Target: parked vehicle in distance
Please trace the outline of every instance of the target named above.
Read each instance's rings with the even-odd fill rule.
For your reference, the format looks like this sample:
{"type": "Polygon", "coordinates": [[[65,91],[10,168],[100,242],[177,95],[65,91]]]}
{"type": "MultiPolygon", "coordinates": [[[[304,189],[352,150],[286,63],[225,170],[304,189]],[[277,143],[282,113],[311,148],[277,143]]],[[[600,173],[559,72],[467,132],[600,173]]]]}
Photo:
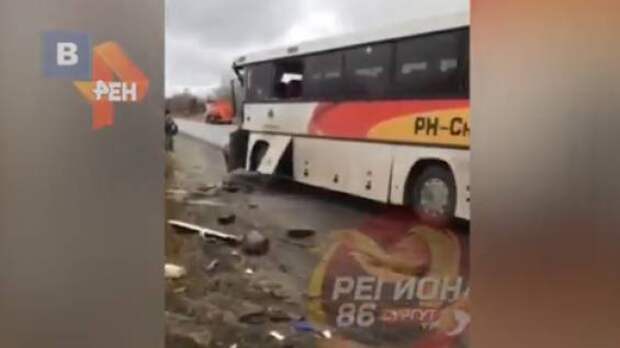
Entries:
{"type": "Polygon", "coordinates": [[[469,85],[469,13],[422,19],[389,28],[315,41],[240,57],[232,64],[245,90],[240,129],[232,134],[226,155],[230,170],[240,167],[265,174],[284,174],[299,182],[391,204],[411,206],[418,215],[428,222],[446,222],[454,217],[468,220],[470,215],[469,85]]]}
{"type": "Polygon", "coordinates": [[[228,124],[232,123],[233,117],[234,116],[233,107],[230,101],[223,99],[219,100],[207,100],[205,104],[206,109],[205,114],[205,122],[207,123],[228,124]]]}

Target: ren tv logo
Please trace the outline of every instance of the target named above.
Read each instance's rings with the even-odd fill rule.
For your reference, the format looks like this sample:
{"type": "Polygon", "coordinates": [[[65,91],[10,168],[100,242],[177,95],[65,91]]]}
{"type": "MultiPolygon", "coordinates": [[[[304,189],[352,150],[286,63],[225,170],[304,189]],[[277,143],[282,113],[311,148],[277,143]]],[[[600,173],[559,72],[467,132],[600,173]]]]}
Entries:
{"type": "Polygon", "coordinates": [[[79,32],[59,31],[52,31],[43,33],[43,72],[46,77],[52,79],[71,80],[79,93],[91,104],[92,112],[92,129],[99,129],[113,125],[114,121],[114,103],[138,103],[146,96],[149,86],[148,79],[142,70],[132,61],[119,44],[113,41],[108,41],[93,46],[88,34],[79,32]]]}

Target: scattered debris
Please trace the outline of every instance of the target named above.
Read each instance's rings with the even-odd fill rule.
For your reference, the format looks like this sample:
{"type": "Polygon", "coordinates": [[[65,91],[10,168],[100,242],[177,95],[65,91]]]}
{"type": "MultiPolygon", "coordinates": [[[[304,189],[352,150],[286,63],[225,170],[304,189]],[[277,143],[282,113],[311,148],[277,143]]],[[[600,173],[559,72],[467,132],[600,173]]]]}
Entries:
{"type": "Polygon", "coordinates": [[[312,333],[320,337],[328,339],[332,338],[333,335],[332,335],[331,331],[327,329],[321,330],[316,329],[309,321],[305,320],[297,320],[299,321],[295,321],[292,325],[295,330],[302,332],[307,332],[312,333]]]}
{"type": "Polygon", "coordinates": [[[187,223],[181,221],[175,220],[169,220],[168,222],[170,225],[197,233],[204,239],[214,238],[222,240],[230,243],[237,244],[242,242],[244,239],[238,236],[225,233],[214,230],[196,225],[187,223]]]}
{"type": "Polygon", "coordinates": [[[237,186],[232,183],[228,181],[223,181],[220,186],[224,191],[231,193],[235,193],[239,191],[240,190],[239,186],[237,186]]]}
{"type": "Polygon", "coordinates": [[[254,203],[248,203],[248,208],[250,209],[254,209],[258,208],[258,204],[254,203]]]}
{"type": "Polygon", "coordinates": [[[166,198],[169,199],[173,200],[177,202],[181,202],[187,197],[189,193],[185,190],[181,189],[170,189],[166,191],[166,198]]]}
{"type": "Polygon", "coordinates": [[[243,237],[222,232],[177,220],[168,220],[169,224],[182,230],[190,231],[194,233],[198,233],[203,239],[207,240],[212,239],[216,239],[224,241],[234,245],[242,244],[242,248],[245,253],[252,255],[262,255],[268,252],[270,243],[268,238],[261,233],[255,230],[252,230],[243,237]]]}
{"type": "Polygon", "coordinates": [[[233,213],[225,213],[221,215],[220,215],[217,220],[219,224],[224,225],[228,225],[234,223],[236,219],[236,215],[233,213]]]}
{"type": "Polygon", "coordinates": [[[197,190],[203,192],[208,192],[218,187],[217,186],[216,184],[205,184],[204,185],[200,185],[198,188],[197,186],[197,190]]]}
{"type": "Polygon", "coordinates": [[[284,290],[279,288],[275,289],[271,289],[269,292],[270,295],[275,299],[280,300],[284,300],[289,298],[289,294],[284,290]]]}
{"type": "Polygon", "coordinates": [[[246,274],[250,275],[255,273],[253,269],[249,268],[246,268],[245,271],[246,274]]]}
{"type": "Polygon", "coordinates": [[[238,346],[236,343],[234,344],[233,344],[228,348],[237,348],[238,346]]]}
{"type": "Polygon", "coordinates": [[[311,237],[315,235],[315,231],[311,229],[289,229],[287,232],[288,237],[292,238],[293,239],[303,239],[311,237]]]}
{"type": "Polygon", "coordinates": [[[242,323],[256,325],[265,323],[267,320],[266,312],[265,308],[259,305],[246,301],[242,301],[236,311],[238,315],[238,320],[242,323]]]}
{"type": "Polygon", "coordinates": [[[267,310],[267,316],[269,317],[270,321],[277,323],[284,322],[289,322],[295,320],[299,320],[302,318],[298,315],[292,314],[283,310],[279,308],[271,307],[270,306],[267,310]]]}
{"type": "Polygon", "coordinates": [[[309,322],[305,320],[297,320],[299,321],[295,321],[292,325],[295,330],[302,332],[314,332],[316,331],[310,322],[309,322]]]}
{"type": "Polygon", "coordinates": [[[219,260],[217,259],[213,259],[209,264],[204,267],[204,269],[206,272],[210,272],[214,270],[217,266],[219,264],[219,260]]]}
{"type": "Polygon", "coordinates": [[[186,269],[184,267],[180,266],[174,264],[166,263],[164,268],[165,278],[168,279],[178,279],[184,277],[187,273],[186,269]]]}
{"type": "Polygon", "coordinates": [[[269,335],[273,337],[274,338],[279,341],[283,341],[286,337],[277,331],[273,330],[269,332],[269,335]]]}
{"type": "Polygon", "coordinates": [[[170,190],[166,190],[166,194],[169,195],[186,195],[189,193],[185,190],[181,189],[168,189],[170,190]]]}
{"type": "Polygon", "coordinates": [[[185,293],[186,289],[186,287],[180,287],[175,289],[172,291],[176,294],[180,294],[185,293]]]}
{"type": "Polygon", "coordinates": [[[262,255],[268,252],[270,243],[268,238],[261,233],[255,230],[252,230],[247,234],[243,240],[243,251],[248,254],[253,255],[262,255]]]}
{"type": "Polygon", "coordinates": [[[194,200],[190,200],[185,203],[189,205],[209,206],[218,207],[222,207],[227,206],[227,204],[222,202],[217,201],[208,199],[196,199],[194,200]]]}

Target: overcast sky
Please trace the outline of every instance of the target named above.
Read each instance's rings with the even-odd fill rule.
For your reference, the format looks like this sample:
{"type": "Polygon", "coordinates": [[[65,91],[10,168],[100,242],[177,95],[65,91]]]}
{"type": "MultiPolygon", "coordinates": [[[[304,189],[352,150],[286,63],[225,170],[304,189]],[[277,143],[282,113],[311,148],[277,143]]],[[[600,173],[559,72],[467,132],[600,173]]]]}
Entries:
{"type": "Polygon", "coordinates": [[[466,10],[470,0],[166,0],[166,95],[188,88],[194,93],[203,94],[210,88],[219,84],[224,74],[230,74],[230,67],[235,57],[259,50],[296,43],[303,41],[405,21],[414,18],[466,10]]]}

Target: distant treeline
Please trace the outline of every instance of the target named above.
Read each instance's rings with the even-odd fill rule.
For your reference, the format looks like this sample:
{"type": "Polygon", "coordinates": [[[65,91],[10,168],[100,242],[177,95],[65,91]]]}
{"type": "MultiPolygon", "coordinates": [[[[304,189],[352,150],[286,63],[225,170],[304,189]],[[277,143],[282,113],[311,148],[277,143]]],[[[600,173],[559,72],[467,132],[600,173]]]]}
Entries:
{"type": "Polygon", "coordinates": [[[204,113],[205,111],[205,99],[198,97],[190,93],[186,92],[185,93],[177,94],[170,97],[166,98],[166,109],[170,112],[174,114],[181,114],[188,115],[204,113]]]}

